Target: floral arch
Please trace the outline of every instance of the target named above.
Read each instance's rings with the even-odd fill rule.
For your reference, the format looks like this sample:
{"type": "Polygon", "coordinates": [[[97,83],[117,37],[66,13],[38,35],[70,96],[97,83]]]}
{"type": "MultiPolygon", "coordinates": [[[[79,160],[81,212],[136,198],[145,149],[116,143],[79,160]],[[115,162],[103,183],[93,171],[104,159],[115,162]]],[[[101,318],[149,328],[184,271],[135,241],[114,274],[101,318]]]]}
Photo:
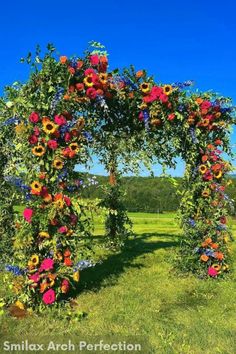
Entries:
{"type": "Polygon", "coordinates": [[[121,172],[118,167],[121,160],[125,169],[137,170],[140,161],[148,162],[157,161],[173,167],[175,157],[180,156],[186,161],[185,184],[180,210],[184,234],[180,252],[179,267],[204,277],[222,277],[228,270],[228,256],[227,243],[230,237],[227,221],[229,201],[224,189],[229,182],[225,175],[232,169],[230,163],[224,160],[222,153],[230,154],[229,131],[235,120],[230,100],[217,96],[211,92],[197,93],[185,90],[192,82],[163,85],[156,83],[145,70],[136,71],[132,66],[126,69],[109,71],[107,54],[101,45],[93,42],[93,49],[80,58],[55,57],[53,46],[49,45],[47,54],[41,58],[39,48],[34,58],[30,55],[26,58],[32,69],[29,80],[24,84],[17,83],[6,88],[6,94],[1,100],[1,134],[2,138],[1,186],[2,208],[0,217],[6,221],[1,234],[9,236],[9,224],[13,229],[13,263],[7,269],[18,277],[12,279],[15,291],[14,300],[31,307],[38,305],[47,306],[67,298],[70,291],[79,282],[79,270],[87,265],[82,260],[90,257],[91,241],[85,205],[79,203],[76,190],[78,182],[73,179],[74,164],[87,164],[93,154],[97,155],[110,173],[110,184],[102,205],[109,209],[106,224],[107,235],[113,243],[124,239],[128,233],[126,226],[128,219],[120,200],[119,179],[121,172]],[[27,205],[22,216],[14,224],[7,222],[6,204],[8,204],[4,184],[17,183],[27,205]],[[9,153],[9,146],[13,143],[15,148],[9,153]]]}

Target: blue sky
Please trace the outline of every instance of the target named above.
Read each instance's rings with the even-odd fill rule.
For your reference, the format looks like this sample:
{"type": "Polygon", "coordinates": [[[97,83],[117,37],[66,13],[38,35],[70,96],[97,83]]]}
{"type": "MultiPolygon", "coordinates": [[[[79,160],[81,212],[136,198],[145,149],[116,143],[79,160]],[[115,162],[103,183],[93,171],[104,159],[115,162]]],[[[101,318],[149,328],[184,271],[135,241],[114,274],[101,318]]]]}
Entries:
{"type": "MultiPolygon", "coordinates": [[[[70,0],[66,2],[61,0],[21,1],[12,0],[1,3],[0,24],[1,35],[0,40],[0,88],[17,80],[26,80],[28,74],[27,67],[19,63],[19,58],[34,50],[36,43],[43,47],[49,42],[54,43],[61,54],[80,54],[86,47],[90,40],[100,41],[106,46],[110,56],[111,67],[126,66],[132,63],[139,69],[145,68],[150,73],[155,75],[156,80],[168,83],[193,79],[200,90],[206,90],[211,89],[224,95],[232,97],[236,104],[236,72],[235,68],[236,58],[236,48],[235,44],[236,32],[236,5],[233,0],[224,2],[216,0],[200,1],[176,1],[172,0],[166,1],[115,0],[91,1],[70,0]]],[[[180,160],[176,171],[171,171],[173,175],[182,175],[184,167],[180,160]]],[[[95,161],[94,172],[103,174],[103,168],[95,161]]],[[[160,167],[154,166],[155,174],[161,173],[160,167]]],[[[232,142],[236,144],[236,133],[232,137],[232,142]]]]}

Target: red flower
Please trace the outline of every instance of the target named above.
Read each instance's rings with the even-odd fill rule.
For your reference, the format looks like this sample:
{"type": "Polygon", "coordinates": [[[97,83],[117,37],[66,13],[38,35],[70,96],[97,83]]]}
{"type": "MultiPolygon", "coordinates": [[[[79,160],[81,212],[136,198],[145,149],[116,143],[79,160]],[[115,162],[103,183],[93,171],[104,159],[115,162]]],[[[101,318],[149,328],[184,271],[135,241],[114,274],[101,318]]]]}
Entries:
{"type": "Polygon", "coordinates": [[[64,234],[68,232],[68,230],[67,226],[61,226],[58,230],[58,232],[64,234]]]}
{"type": "Polygon", "coordinates": [[[71,201],[69,197],[68,196],[64,196],[64,200],[67,206],[70,206],[71,205],[71,201]]]}
{"type": "Polygon", "coordinates": [[[175,114],[173,113],[168,115],[168,120],[170,121],[174,120],[175,116],[175,114]]]}
{"type": "Polygon", "coordinates": [[[82,83],[77,83],[75,86],[78,91],[80,91],[84,90],[84,84],[82,83]]]}
{"type": "Polygon", "coordinates": [[[55,140],[49,140],[47,144],[48,147],[53,150],[57,149],[58,145],[57,141],[55,140]]]}
{"type": "Polygon", "coordinates": [[[203,101],[200,106],[202,110],[206,110],[210,108],[211,106],[211,102],[207,101],[203,101]]]}
{"type": "Polygon", "coordinates": [[[65,142],[69,142],[71,140],[71,136],[69,132],[66,132],[64,138],[65,142]]]}
{"type": "Polygon", "coordinates": [[[69,67],[68,70],[72,76],[73,75],[75,74],[75,69],[73,67],[69,67]]]}
{"type": "Polygon", "coordinates": [[[38,139],[36,135],[31,135],[28,140],[31,145],[33,145],[37,143],[38,141],[38,139]]]}
{"type": "Polygon", "coordinates": [[[36,112],[32,112],[29,117],[30,122],[35,123],[37,123],[39,120],[39,114],[36,112]]]}
{"type": "Polygon", "coordinates": [[[91,55],[90,57],[90,61],[91,65],[94,65],[92,66],[97,65],[99,64],[99,57],[96,53],[95,55],[91,55]]]}
{"type": "Polygon", "coordinates": [[[79,61],[78,61],[77,65],[77,69],[81,69],[81,68],[83,65],[83,61],[81,60],[79,61]]]}
{"type": "Polygon", "coordinates": [[[95,99],[97,96],[97,91],[92,87],[88,88],[86,91],[86,95],[91,99],[95,99]]]}
{"type": "Polygon", "coordinates": [[[62,293],[67,293],[69,290],[69,281],[67,279],[63,279],[61,285],[61,289],[62,293]]]}

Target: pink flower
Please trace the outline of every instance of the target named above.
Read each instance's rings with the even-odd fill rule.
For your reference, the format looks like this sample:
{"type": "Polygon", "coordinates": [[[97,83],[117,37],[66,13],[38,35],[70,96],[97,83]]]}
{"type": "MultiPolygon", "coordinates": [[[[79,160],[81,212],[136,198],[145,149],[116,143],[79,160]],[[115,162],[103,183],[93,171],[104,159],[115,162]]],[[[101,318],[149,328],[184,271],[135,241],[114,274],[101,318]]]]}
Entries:
{"type": "Polygon", "coordinates": [[[47,290],[43,295],[43,299],[42,297],[44,303],[48,305],[54,303],[55,301],[55,291],[52,289],[47,290]]]}
{"type": "Polygon", "coordinates": [[[53,150],[57,149],[58,145],[57,141],[55,140],[49,140],[47,144],[49,148],[53,150]]]}
{"type": "Polygon", "coordinates": [[[40,272],[44,271],[45,269],[45,271],[53,269],[54,264],[54,260],[50,258],[47,258],[43,260],[39,269],[40,272]]]}
{"type": "Polygon", "coordinates": [[[153,86],[151,90],[151,95],[156,96],[154,97],[159,98],[161,94],[162,95],[163,94],[163,90],[162,87],[154,86],[153,86]]]}
{"type": "Polygon", "coordinates": [[[92,87],[88,88],[86,91],[86,95],[91,99],[95,99],[97,95],[97,94],[96,90],[92,87]]]}
{"type": "Polygon", "coordinates": [[[67,233],[68,229],[67,226],[60,226],[62,227],[58,228],[58,232],[63,234],[67,233]]]}
{"type": "Polygon", "coordinates": [[[67,121],[66,120],[64,116],[60,115],[56,115],[54,118],[55,123],[59,125],[59,126],[64,125],[65,125],[67,121]]]}
{"type": "Polygon", "coordinates": [[[67,132],[66,131],[65,136],[64,138],[65,142],[69,142],[71,140],[71,136],[69,132],[67,132]]]}
{"type": "Polygon", "coordinates": [[[168,96],[165,94],[161,94],[160,96],[160,100],[163,104],[164,103],[168,102],[168,96]]]}
{"type": "Polygon", "coordinates": [[[24,209],[23,214],[25,220],[29,223],[33,222],[32,221],[31,219],[33,215],[33,210],[29,208],[25,208],[27,209],[24,209]]]}
{"type": "Polygon", "coordinates": [[[208,270],[208,275],[212,277],[216,277],[218,274],[218,273],[213,267],[209,267],[208,270]]]}
{"type": "Polygon", "coordinates": [[[91,55],[90,57],[90,61],[91,65],[94,65],[92,66],[97,65],[99,64],[99,57],[96,53],[95,55],[91,55]]]}
{"type": "Polygon", "coordinates": [[[69,207],[71,205],[71,201],[69,197],[65,196],[64,195],[64,200],[67,206],[69,207]]]}
{"type": "Polygon", "coordinates": [[[29,121],[33,123],[37,123],[39,120],[39,114],[36,112],[32,112],[29,117],[29,121]]]}
{"type": "Polygon", "coordinates": [[[144,118],[142,110],[139,114],[138,119],[139,117],[139,121],[143,121],[144,118]]]}
{"type": "Polygon", "coordinates": [[[38,139],[36,135],[31,135],[28,140],[31,145],[33,145],[37,143],[38,141],[38,139]]]}
{"type": "Polygon", "coordinates": [[[34,127],[34,135],[39,136],[40,134],[40,129],[38,127],[34,127]]]}
{"type": "Polygon", "coordinates": [[[95,73],[94,69],[90,68],[88,69],[86,69],[84,73],[85,76],[87,76],[91,74],[95,74],[95,73]]]}
{"type": "Polygon", "coordinates": [[[40,279],[39,274],[40,273],[36,273],[34,274],[30,276],[29,275],[29,279],[33,281],[35,283],[39,282],[40,279]]]}
{"type": "Polygon", "coordinates": [[[207,109],[211,107],[211,102],[207,101],[203,101],[201,104],[201,109],[207,109]]]}

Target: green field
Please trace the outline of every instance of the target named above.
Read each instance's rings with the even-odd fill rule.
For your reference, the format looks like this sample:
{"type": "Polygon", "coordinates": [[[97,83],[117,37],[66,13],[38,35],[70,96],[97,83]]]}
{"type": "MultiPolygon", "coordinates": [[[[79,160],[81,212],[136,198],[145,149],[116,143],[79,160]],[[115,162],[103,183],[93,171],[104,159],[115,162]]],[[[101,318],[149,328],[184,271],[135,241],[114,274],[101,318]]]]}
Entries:
{"type": "MultiPolygon", "coordinates": [[[[81,321],[69,321],[55,311],[43,316],[31,315],[21,320],[6,316],[1,317],[1,341],[11,338],[26,338],[32,341],[37,339],[46,342],[54,337],[58,340],[73,338],[82,339],[87,338],[91,340],[111,338],[116,342],[120,340],[124,341],[130,337],[135,343],[134,336],[149,344],[149,350],[146,346],[141,353],[169,354],[190,353],[197,354],[206,353],[236,353],[236,292],[235,273],[231,272],[231,278],[224,280],[199,280],[192,276],[184,277],[177,276],[172,267],[172,260],[180,242],[181,232],[175,219],[175,214],[153,214],[129,213],[134,225],[134,231],[137,236],[128,241],[126,249],[121,252],[107,254],[105,261],[95,267],[82,271],[80,289],[77,299],[81,311],[87,314],[81,321]]],[[[97,222],[95,234],[100,234],[104,227],[97,222]]],[[[231,221],[235,235],[236,227],[236,222],[231,221]]],[[[4,287],[0,292],[4,296],[4,287]]],[[[234,255],[236,250],[234,245],[234,255]]]]}

